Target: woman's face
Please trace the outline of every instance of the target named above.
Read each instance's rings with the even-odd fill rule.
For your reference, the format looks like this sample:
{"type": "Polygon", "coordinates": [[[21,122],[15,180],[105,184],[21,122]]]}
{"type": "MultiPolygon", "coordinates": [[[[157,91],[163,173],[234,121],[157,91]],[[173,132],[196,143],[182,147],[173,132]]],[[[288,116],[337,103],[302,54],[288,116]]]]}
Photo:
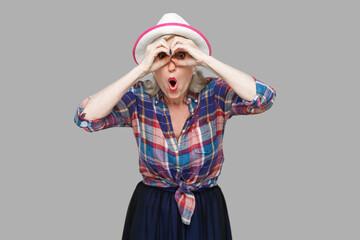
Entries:
{"type": "MultiPolygon", "coordinates": [[[[174,62],[171,59],[170,62],[157,70],[153,72],[153,74],[164,96],[169,103],[178,103],[183,102],[187,95],[188,90],[192,77],[193,73],[197,66],[176,66],[174,62]]],[[[178,60],[185,59],[189,56],[186,52],[177,51],[176,53],[172,53],[172,58],[177,58],[178,60]]],[[[173,36],[167,40],[168,45],[171,46],[173,40],[173,36]]],[[[164,55],[159,54],[159,57],[162,57],[164,55]]]]}

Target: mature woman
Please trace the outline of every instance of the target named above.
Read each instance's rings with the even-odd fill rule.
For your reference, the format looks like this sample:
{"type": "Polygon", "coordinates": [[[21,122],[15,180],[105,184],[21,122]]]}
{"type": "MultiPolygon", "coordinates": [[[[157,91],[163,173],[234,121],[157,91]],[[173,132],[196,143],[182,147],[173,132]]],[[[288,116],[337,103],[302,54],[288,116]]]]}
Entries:
{"type": "Polygon", "coordinates": [[[222,144],[225,124],[233,115],[262,113],[271,107],[276,95],[274,89],[253,77],[229,66],[212,57],[210,44],[202,33],[188,24],[185,20],[175,13],[164,14],[158,24],[140,35],[135,44],[133,54],[137,66],[124,76],[97,93],[81,102],[74,119],[77,125],[91,132],[115,126],[124,127],[132,127],[138,145],[140,172],[143,178],[137,185],[129,204],[122,239],[190,239],[194,240],[201,239],[231,239],[231,231],[225,199],[217,181],[224,160],[222,144]],[[203,77],[197,66],[205,67],[220,77],[203,77]],[[145,81],[139,79],[151,72],[154,79],[145,81]]]}

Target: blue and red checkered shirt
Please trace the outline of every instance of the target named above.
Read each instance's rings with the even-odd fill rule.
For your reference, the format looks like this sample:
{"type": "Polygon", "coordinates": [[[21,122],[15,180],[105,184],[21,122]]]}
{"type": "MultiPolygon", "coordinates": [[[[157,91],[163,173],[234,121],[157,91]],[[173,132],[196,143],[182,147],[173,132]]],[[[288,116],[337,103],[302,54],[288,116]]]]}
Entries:
{"type": "Polygon", "coordinates": [[[195,198],[193,192],[201,188],[207,188],[215,186],[224,161],[223,149],[222,145],[225,125],[226,121],[235,115],[258,114],[268,110],[272,105],[275,99],[276,93],[274,89],[253,77],[256,84],[256,95],[253,101],[247,101],[240,98],[222,78],[206,77],[207,83],[200,93],[189,92],[187,100],[190,117],[186,120],[180,136],[177,141],[171,122],[169,109],[163,100],[161,89],[154,97],[145,92],[144,81],[139,81],[132,86],[115,106],[110,114],[104,118],[92,121],[87,121],[82,113],[90,97],[81,102],[75,115],[74,121],[80,127],[90,132],[97,131],[115,126],[122,127],[132,127],[138,145],[140,172],[143,177],[143,183],[148,185],[162,187],[179,187],[174,195],[183,223],[189,225],[195,208],[195,198]]]}

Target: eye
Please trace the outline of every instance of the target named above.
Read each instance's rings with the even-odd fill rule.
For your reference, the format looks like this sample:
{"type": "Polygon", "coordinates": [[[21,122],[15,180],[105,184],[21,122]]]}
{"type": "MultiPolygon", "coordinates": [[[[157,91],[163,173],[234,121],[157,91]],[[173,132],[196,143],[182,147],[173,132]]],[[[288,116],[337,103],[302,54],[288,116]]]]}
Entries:
{"type": "Polygon", "coordinates": [[[186,53],[184,52],[179,52],[175,53],[174,57],[178,59],[184,59],[186,57],[186,53]]]}
{"type": "Polygon", "coordinates": [[[166,53],[162,52],[158,54],[158,56],[161,60],[162,59],[166,57],[166,53]]]}

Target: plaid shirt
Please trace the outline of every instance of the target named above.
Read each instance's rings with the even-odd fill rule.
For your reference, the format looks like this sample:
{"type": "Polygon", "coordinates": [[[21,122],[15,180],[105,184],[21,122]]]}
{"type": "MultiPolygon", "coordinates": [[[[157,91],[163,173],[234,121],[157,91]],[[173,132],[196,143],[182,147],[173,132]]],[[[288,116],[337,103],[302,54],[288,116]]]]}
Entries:
{"type": "Polygon", "coordinates": [[[115,126],[122,127],[132,127],[137,143],[139,151],[139,164],[144,184],[161,187],[178,187],[174,195],[183,223],[189,225],[195,208],[195,198],[193,192],[201,188],[208,188],[217,185],[217,180],[221,170],[224,159],[222,147],[225,123],[234,115],[258,114],[270,109],[275,99],[276,93],[274,89],[253,77],[256,84],[256,96],[253,101],[247,101],[240,98],[225,81],[220,78],[206,77],[207,83],[200,93],[189,92],[187,100],[188,108],[191,114],[184,125],[178,141],[177,140],[171,122],[169,110],[164,101],[161,90],[154,97],[145,92],[144,82],[139,81],[132,86],[113,109],[111,113],[102,119],[87,121],[82,113],[90,97],[81,102],[75,115],[74,121],[80,127],[90,132],[96,131],[115,126]]]}

